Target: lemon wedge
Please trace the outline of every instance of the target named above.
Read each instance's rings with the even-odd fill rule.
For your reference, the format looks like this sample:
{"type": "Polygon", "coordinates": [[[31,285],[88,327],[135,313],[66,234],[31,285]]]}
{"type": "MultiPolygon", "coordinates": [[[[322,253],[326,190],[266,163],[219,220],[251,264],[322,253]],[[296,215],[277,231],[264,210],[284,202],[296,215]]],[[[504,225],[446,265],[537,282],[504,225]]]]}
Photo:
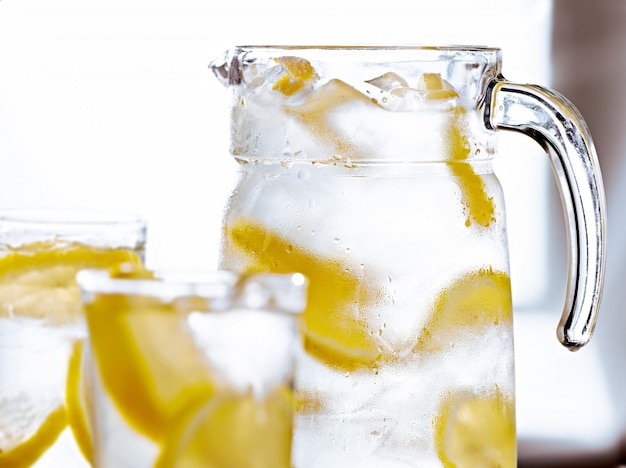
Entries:
{"type": "Polygon", "coordinates": [[[75,277],[78,271],[84,268],[104,268],[123,263],[140,264],[141,260],[136,252],[126,249],[112,249],[98,248],[80,244],[62,244],[51,242],[47,243],[33,243],[16,249],[3,252],[0,257],[0,317],[22,316],[45,319],[47,323],[57,324],[75,320],[80,316],[80,293],[75,277]]]}
{"type": "Polygon", "coordinates": [[[297,272],[304,274],[308,279],[307,305],[304,314],[304,345],[307,353],[329,366],[338,370],[347,371],[376,366],[377,361],[383,358],[380,345],[376,338],[376,333],[372,333],[365,313],[369,304],[375,300],[376,289],[350,271],[349,266],[342,259],[319,256],[291,242],[251,219],[242,218],[226,227],[225,238],[227,243],[239,252],[247,256],[246,270],[254,272],[290,273],[297,272]]]}
{"type": "Polygon", "coordinates": [[[488,394],[475,394],[460,390],[449,394],[444,397],[437,417],[434,422],[435,442],[439,456],[445,468],[514,468],[516,464],[516,440],[514,406],[512,399],[505,397],[497,388],[488,394]]]}
{"type": "Polygon", "coordinates": [[[423,73],[418,80],[418,89],[428,91],[426,98],[431,100],[450,99],[457,98],[460,96],[449,83],[442,79],[440,74],[436,73],[423,73]]]}
{"type": "MultiPolygon", "coordinates": [[[[474,169],[467,160],[471,153],[467,125],[467,111],[460,105],[456,105],[451,111],[450,122],[444,134],[444,139],[448,154],[448,165],[459,183],[463,196],[463,203],[467,212],[466,223],[468,228],[473,222],[483,227],[489,227],[495,219],[495,206],[493,200],[487,193],[487,189],[482,177],[476,173],[474,169]]],[[[436,73],[425,73],[420,78],[420,87],[428,91],[427,98],[432,99],[446,99],[458,97],[458,93],[436,73]]]]}
{"type": "Polygon", "coordinates": [[[81,452],[86,460],[93,465],[94,453],[92,433],[89,423],[88,412],[92,404],[92,393],[87,380],[82,372],[84,340],[78,340],[74,342],[68,367],[68,372],[66,380],[66,386],[65,403],[68,422],[74,438],[81,452]]]}
{"type": "Polygon", "coordinates": [[[252,394],[240,395],[233,392],[222,391],[207,399],[199,400],[187,408],[175,422],[173,428],[164,445],[164,449],[155,466],[157,468],[221,468],[226,467],[249,468],[289,468],[292,436],[292,420],[293,404],[291,390],[279,386],[264,397],[256,399],[252,394]]]}
{"type": "Polygon", "coordinates": [[[197,395],[211,395],[214,388],[204,357],[191,340],[185,327],[183,317],[170,305],[146,296],[96,295],[93,301],[85,305],[88,326],[93,354],[104,389],[125,421],[135,430],[153,440],[159,441],[173,424],[179,411],[197,395]]]}
{"type": "Polygon", "coordinates": [[[507,273],[489,268],[483,268],[470,272],[457,279],[439,293],[433,304],[431,315],[424,327],[418,341],[417,348],[418,352],[438,350],[454,344],[468,332],[495,325],[512,323],[512,303],[509,277],[507,273]]]}
{"type": "MultiPolygon", "coordinates": [[[[0,466],[4,468],[25,468],[29,467],[33,464],[54,444],[61,433],[67,426],[67,417],[65,408],[61,405],[49,413],[39,425],[36,431],[27,438],[21,441],[16,445],[8,449],[4,449],[0,448],[0,466]]],[[[5,427],[6,423],[3,419],[10,411],[0,416],[0,434],[11,434],[14,428],[10,426],[5,427]]]]}

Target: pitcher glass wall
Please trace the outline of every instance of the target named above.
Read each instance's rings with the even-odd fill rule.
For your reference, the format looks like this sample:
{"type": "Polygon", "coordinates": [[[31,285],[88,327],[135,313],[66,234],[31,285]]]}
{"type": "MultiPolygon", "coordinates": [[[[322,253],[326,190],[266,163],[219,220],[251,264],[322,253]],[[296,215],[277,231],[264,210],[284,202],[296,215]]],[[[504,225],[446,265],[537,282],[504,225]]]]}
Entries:
{"type": "Polygon", "coordinates": [[[516,465],[513,329],[505,214],[502,190],[490,164],[497,153],[498,129],[522,131],[542,143],[551,159],[569,224],[570,268],[567,301],[557,333],[563,344],[575,350],[588,341],[596,317],[604,270],[604,198],[595,152],[583,120],[563,96],[539,87],[509,83],[501,75],[500,50],[492,48],[440,47],[236,47],[211,65],[216,75],[232,92],[231,153],[240,164],[240,178],[224,213],[221,268],[258,272],[301,272],[309,278],[308,304],[304,314],[305,345],[297,367],[297,405],[293,457],[294,467],[508,467],[516,465]]]}

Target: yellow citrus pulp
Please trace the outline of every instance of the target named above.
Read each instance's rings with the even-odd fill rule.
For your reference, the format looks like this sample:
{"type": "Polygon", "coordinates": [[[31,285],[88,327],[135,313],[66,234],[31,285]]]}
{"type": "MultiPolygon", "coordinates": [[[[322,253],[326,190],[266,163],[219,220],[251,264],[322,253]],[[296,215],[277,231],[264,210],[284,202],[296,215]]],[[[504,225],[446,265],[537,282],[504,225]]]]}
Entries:
{"type": "Polygon", "coordinates": [[[303,273],[308,279],[307,304],[304,314],[304,345],[307,353],[335,369],[348,371],[375,366],[378,361],[385,358],[376,334],[372,332],[366,314],[367,306],[376,299],[376,287],[365,283],[358,275],[351,271],[343,259],[320,256],[290,242],[251,219],[242,218],[225,227],[225,239],[233,248],[247,256],[246,270],[256,272],[290,273],[295,272],[303,273]]]}
{"type": "MultiPolygon", "coordinates": [[[[207,358],[193,340],[185,320],[187,310],[204,310],[194,296],[170,303],[149,296],[95,293],[92,300],[84,304],[93,354],[103,387],[121,416],[130,427],[155,442],[161,451],[154,467],[161,468],[196,467],[289,468],[293,401],[290,388],[275,388],[263,397],[236,393],[212,368],[207,358]]],[[[116,277],[129,278],[124,272],[116,277]]]]}
{"type": "Polygon", "coordinates": [[[94,300],[85,306],[93,354],[104,389],[121,415],[132,428],[156,442],[160,442],[175,422],[179,412],[190,400],[212,394],[215,386],[203,355],[191,340],[181,315],[172,305],[147,296],[101,295],[96,294],[94,300]]]}
{"type": "MultiPolygon", "coordinates": [[[[65,408],[61,405],[47,414],[47,416],[40,422],[38,427],[35,432],[19,441],[19,443],[7,449],[0,448],[0,466],[4,468],[25,468],[29,467],[33,464],[54,444],[61,433],[67,426],[67,417],[65,408]]],[[[18,425],[21,421],[4,420],[6,414],[0,415],[0,433],[9,434],[16,428],[12,424],[18,425]]],[[[24,402],[10,402],[10,404],[21,404],[24,402]]]]}
{"type": "Polygon", "coordinates": [[[452,392],[444,397],[437,417],[434,422],[435,443],[440,458],[446,468],[512,468],[516,466],[516,442],[514,404],[512,400],[503,395],[496,387],[493,391],[483,394],[476,394],[465,391],[452,392]]]}
{"type": "Polygon", "coordinates": [[[316,73],[310,62],[302,58],[290,56],[275,58],[276,63],[281,65],[285,73],[280,76],[273,85],[273,89],[279,91],[285,95],[290,96],[304,88],[308,82],[314,81],[317,77],[316,73]]]}
{"type": "MultiPolygon", "coordinates": [[[[79,292],[75,277],[78,271],[85,268],[104,268],[124,262],[140,264],[141,260],[135,252],[124,249],[101,249],[80,244],[31,243],[16,249],[5,249],[0,255],[0,321],[21,317],[38,319],[52,328],[79,322],[81,318],[79,292]]],[[[79,446],[86,458],[90,457],[91,438],[85,422],[85,394],[81,387],[80,357],[82,345],[77,342],[69,359],[65,403],[60,396],[59,407],[41,415],[37,429],[31,434],[12,434],[21,423],[20,418],[27,418],[27,412],[5,422],[0,414],[0,432],[10,439],[20,439],[8,448],[0,447],[0,467],[26,467],[36,462],[53,444],[69,423],[79,446]]],[[[25,400],[22,404],[15,401],[14,407],[32,408],[33,402],[25,400]]]]}
{"type": "Polygon", "coordinates": [[[85,268],[106,268],[122,263],[139,264],[141,261],[137,253],[126,249],[115,249],[97,248],[80,244],[60,244],[52,242],[30,244],[16,249],[10,249],[0,253],[0,317],[17,316],[45,319],[46,324],[63,324],[80,317],[80,291],[75,279],[77,272],[85,268]]]}
{"type": "Polygon", "coordinates": [[[465,334],[499,324],[508,325],[512,324],[512,303],[509,277],[507,273],[489,268],[482,268],[468,273],[452,282],[449,286],[443,289],[434,300],[431,313],[418,339],[416,350],[420,352],[444,349],[462,339],[465,334]]]}
{"type": "MultiPolygon", "coordinates": [[[[512,399],[507,397],[496,387],[492,392],[477,394],[464,390],[451,391],[444,397],[433,424],[437,451],[446,468],[485,467],[502,468],[515,466],[515,434],[514,405],[512,399]]],[[[475,340],[478,332],[490,327],[502,325],[512,327],[512,309],[509,277],[505,272],[482,268],[468,273],[455,280],[440,292],[433,303],[432,312],[418,340],[416,352],[425,352],[446,351],[463,340],[475,340]]]]}
{"type": "Polygon", "coordinates": [[[249,468],[289,468],[292,431],[292,417],[293,405],[291,391],[285,388],[277,388],[258,400],[252,395],[243,395],[223,390],[207,399],[199,399],[188,407],[174,423],[173,428],[167,438],[161,455],[155,466],[157,468],[221,468],[226,467],[249,468]]]}

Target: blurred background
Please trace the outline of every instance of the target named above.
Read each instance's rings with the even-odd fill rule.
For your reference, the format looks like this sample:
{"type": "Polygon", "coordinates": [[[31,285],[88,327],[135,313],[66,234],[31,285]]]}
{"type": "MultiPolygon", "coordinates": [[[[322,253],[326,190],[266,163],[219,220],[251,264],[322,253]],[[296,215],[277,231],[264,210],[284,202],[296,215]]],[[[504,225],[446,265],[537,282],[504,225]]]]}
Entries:
{"type": "Polygon", "coordinates": [[[626,199],[626,29],[626,2],[619,0],[404,1],[397,0],[389,6],[366,0],[296,3],[283,0],[216,2],[201,0],[0,0],[0,209],[39,207],[119,210],[141,214],[149,222],[148,261],[151,267],[216,265],[221,214],[237,168],[228,154],[227,93],[208,71],[208,63],[235,44],[477,44],[502,47],[505,76],[511,80],[549,86],[565,94],[582,111],[593,134],[605,179],[609,214],[609,258],[604,299],[596,333],[590,345],[574,354],[559,346],[555,333],[565,293],[566,253],[562,212],[547,159],[538,144],[520,135],[502,134],[496,168],[505,191],[510,241],[516,328],[517,406],[520,467],[613,467],[625,460],[626,424],[626,342],[625,290],[620,283],[626,271],[626,220],[619,205],[626,199]]]}

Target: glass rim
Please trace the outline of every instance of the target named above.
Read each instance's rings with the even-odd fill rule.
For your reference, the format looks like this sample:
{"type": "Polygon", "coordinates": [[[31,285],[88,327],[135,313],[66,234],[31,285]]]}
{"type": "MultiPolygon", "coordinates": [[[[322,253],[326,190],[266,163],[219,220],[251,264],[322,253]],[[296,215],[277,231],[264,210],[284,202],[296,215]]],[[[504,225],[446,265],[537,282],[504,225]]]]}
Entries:
{"type": "Polygon", "coordinates": [[[29,225],[54,226],[56,225],[79,226],[120,225],[132,225],[145,226],[146,222],[144,218],[137,214],[126,212],[122,212],[101,210],[79,209],[57,209],[35,208],[24,208],[22,209],[12,209],[0,210],[0,223],[7,223],[29,225]]]}
{"type": "Polygon", "coordinates": [[[267,45],[244,44],[237,45],[226,51],[224,55],[213,60],[208,67],[219,73],[219,69],[236,57],[241,62],[252,63],[257,60],[269,60],[281,56],[300,56],[313,61],[329,62],[337,61],[357,64],[362,62],[367,63],[374,61],[378,63],[438,62],[445,60],[463,63],[480,63],[499,71],[502,60],[502,48],[484,45],[443,44],[439,45],[418,44],[380,45],[375,44],[317,45],[296,44],[292,45],[269,44],[267,45]]]}
{"type": "Polygon", "coordinates": [[[83,296],[99,294],[151,297],[167,303],[180,298],[197,297],[208,300],[209,310],[216,311],[230,309],[236,306],[254,309],[267,309],[280,311],[296,315],[304,311],[307,280],[301,273],[241,273],[225,270],[154,270],[155,279],[143,278],[111,278],[109,271],[104,269],[85,269],[78,272],[76,279],[83,296]],[[248,297],[248,294],[257,294],[255,298],[248,297]]]}

